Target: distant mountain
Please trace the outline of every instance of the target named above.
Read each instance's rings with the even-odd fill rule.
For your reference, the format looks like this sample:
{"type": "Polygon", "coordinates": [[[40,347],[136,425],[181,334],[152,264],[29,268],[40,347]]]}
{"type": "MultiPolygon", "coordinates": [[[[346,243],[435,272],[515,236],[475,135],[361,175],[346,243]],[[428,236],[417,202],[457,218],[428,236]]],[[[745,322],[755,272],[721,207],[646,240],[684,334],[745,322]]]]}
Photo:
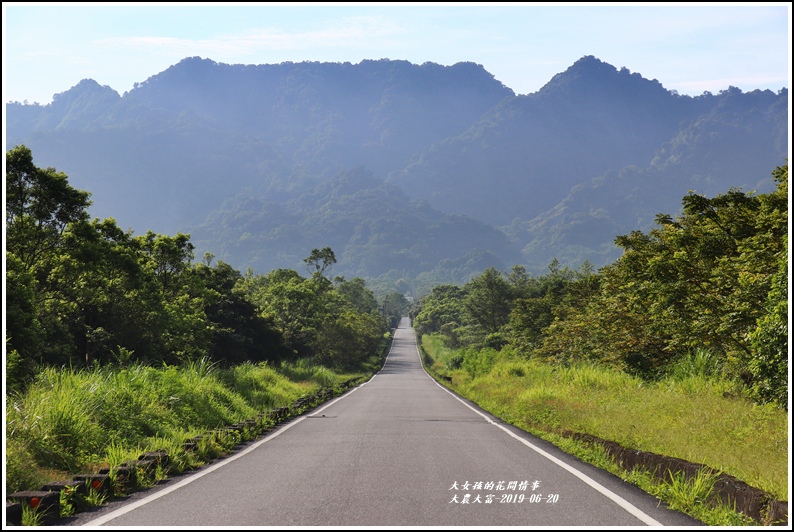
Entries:
{"type": "Polygon", "coordinates": [[[696,97],[681,96],[638,74],[586,55],[535,93],[519,96],[474,62],[444,66],[383,59],[349,63],[284,63],[276,65],[228,65],[192,56],[138,84],[122,95],[89,79],[56,96],[48,106],[6,103],[7,149],[22,143],[31,148],[36,164],[64,171],[74,186],[92,192],[92,216],[113,218],[138,234],[150,229],[161,233],[190,232],[200,256],[206,250],[239,269],[299,268],[312,248],[331,246],[339,260],[336,273],[374,278],[462,281],[484,265],[505,269],[519,263],[540,274],[553,259],[574,267],[586,259],[599,267],[617,258],[614,236],[649,228],[657,212],[677,213],[681,199],[691,188],[712,196],[734,187],[763,192],[774,188],[769,173],[788,156],[788,90],[742,92],[735,88],[696,97]]]}
{"type": "MultiPolygon", "coordinates": [[[[434,210],[423,200],[410,200],[397,187],[385,183],[362,166],[342,173],[304,193],[282,202],[273,202],[244,195],[229,200],[218,210],[212,213],[204,224],[192,230],[192,240],[198,247],[212,249],[216,256],[226,259],[233,257],[248,265],[267,264],[268,269],[279,267],[303,270],[307,250],[328,246],[334,249],[339,265],[333,268],[333,275],[376,277],[392,272],[400,278],[412,278],[437,266],[440,261],[463,258],[474,249],[513,261],[520,261],[520,254],[504,233],[486,224],[462,215],[450,215],[434,210]]],[[[505,263],[493,257],[488,266],[506,268],[505,263]]],[[[476,273],[468,270],[461,275],[476,273]]]]}
{"type": "MultiPolygon", "coordinates": [[[[429,147],[404,169],[390,174],[388,179],[406,190],[411,196],[427,198],[436,207],[447,212],[464,213],[498,225],[507,225],[518,219],[531,220],[547,211],[570,193],[574,187],[628,166],[648,167],[656,158],[666,156],[659,149],[679,150],[678,157],[710,158],[696,170],[701,179],[712,179],[723,187],[754,185],[760,176],[767,176],[786,155],[787,129],[783,128],[787,111],[780,103],[787,102],[787,93],[777,95],[769,91],[743,95],[732,90],[716,96],[682,97],[664,89],[660,83],[613,67],[590,56],[582,58],[564,72],[557,75],[537,93],[504,100],[464,133],[429,147]],[[712,132],[720,137],[709,146],[703,144],[712,132]],[[701,138],[691,136],[696,130],[701,138]]],[[[686,193],[695,176],[686,173],[668,186],[679,200],[686,193]]]]}
{"type": "Polygon", "coordinates": [[[461,132],[496,103],[515,94],[477,64],[461,63],[448,67],[430,63],[415,66],[405,61],[364,61],[356,65],[348,63],[284,63],[277,65],[226,65],[193,56],[142,82],[122,97],[89,79],[56,96],[50,106],[7,105],[7,147],[25,142],[39,159],[49,160],[94,194],[96,213],[101,216],[116,216],[125,226],[169,232],[203,220],[201,214],[250,184],[269,192],[300,189],[362,164],[381,174],[404,166],[413,154],[433,142],[461,132]]]}

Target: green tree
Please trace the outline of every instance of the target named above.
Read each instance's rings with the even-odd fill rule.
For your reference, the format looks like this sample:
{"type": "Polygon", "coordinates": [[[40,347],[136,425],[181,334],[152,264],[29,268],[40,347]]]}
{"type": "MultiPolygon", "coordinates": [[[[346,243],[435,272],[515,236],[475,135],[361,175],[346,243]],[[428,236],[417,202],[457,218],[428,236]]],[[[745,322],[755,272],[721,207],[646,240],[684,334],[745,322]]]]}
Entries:
{"type": "Polygon", "coordinates": [[[174,236],[159,235],[150,230],[145,235],[134,237],[136,244],[147,260],[145,264],[146,269],[156,279],[164,294],[174,294],[184,287],[181,283],[183,274],[187,272],[194,257],[194,245],[189,241],[190,235],[179,233],[174,236]]]}
{"type": "Polygon", "coordinates": [[[219,261],[213,268],[207,263],[196,266],[195,273],[202,281],[205,287],[216,295],[205,307],[208,324],[213,334],[209,354],[212,360],[226,366],[238,364],[245,362],[278,361],[289,357],[283,338],[272,322],[259,315],[254,305],[237,286],[243,278],[242,274],[223,261],[219,261]]]}
{"type": "Polygon", "coordinates": [[[445,342],[452,347],[457,346],[457,338],[455,332],[463,323],[463,312],[462,301],[465,294],[461,288],[452,284],[441,284],[433,287],[429,294],[420,299],[414,310],[413,325],[418,334],[422,335],[443,332],[446,336],[445,342]]]}
{"type": "Polygon", "coordinates": [[[336,277],[334,281],[336,290],[343,295],[349,304],[360,313],[369,313],[377,310],[378,306],[377,301],[372,291],[367,288],[364,278],[356,277],[350,280],[346,280],[342,277],[336,277]]]}
{"type": "MultiPolygon", "coordinates": [[[[757,218],[757,222],[761,229],[755,236],[751,245],[746,247],[742,256],[748,265],[745,269],[749,270],[759,257],[767,254],[756,250],[777,251],[775,258],[776,268],[771,274],[768,293],[764,301],[765,312],[759,317],[755,328],[750,330],[747,337],[753,351],[747,368],[753,378],[751,393],[756,400],[763,403],[772,402],[783,408],[788,408],[788,303],[788,234],[781,234],[781,229],[788,224],[788,163],[773,170],[772,176],[778,185],[776,191],[768,196],[762,196],[762,208],[757,218]]],[[[767,272],[756,270],[753,276],[746,276],[743,285],[763,287],[767,272]]]]}
{"type": "Polygon", "coordinates": [[[401,292],[393,291],[385,295],[381,307],[388,323],[390,328],[395,328],[398,326],[402,316],[406,315],[410,307],[409,302],[401,292]]]}
{"type": "Polygon", "coordinates": [[[54,311],[62,299],[58,291],[57,274],[53,273],[63,253],[63,236],[69,225],[88,220],[89,193],[70,187],[66,175],[51,168],[40,168],[34,165],[31,151],[24,144],[6,152],[6,282],[7,348],[14,352],[17,362],[15,371],[22,371],[20,377],[30,373],[37,364],[64,361],[48,359],[59,342],[53,342],[53,335],[65,331],[69,326],[59,321],[59,314],[54,311]]]}
{"type": "Polygon", "coordinates": [[[256,275],[249,269],[236,286],[255,304],[259,314],[274,325],[282,335],[287,347],[292,351],[295,358],[307,358],[330,366],[347,367],[369,355],[375,354],[384,330],[382,322],[376,311],[362,311],[372,303],[362,280],[346,281],[337,277],[337,284],[344,289],[339,291],[323,276],[316,271],[309,280],[288,269],[275,270],[265,275],[256,275]]]}
{"type": "Polygon", "coordinates": [[[675,219],[665,215],[657,216],[658,227],[645,236],[635,234],[615,240],[626,250],[619,263],[628,277],[624,289],[635,291],[653,318],[653,331],[665,338],[666,350],[672,355],[687,352],[697,347],[706,347],[723,355],[738,374],[747,379],[746,365],[752,353],[746,333],[755,327],[758,319],[767,312],[764,305],[776,267],[776,260],[787,230],[787,206],[782,192],[758,196],[736,190],[711,198],[690,194],[683,199],[683,215],[675,219]]]}
{"type": "MultiPolygon", "coordinates": [[[[579,299],[589,303],[576,307],[564,304],[554,311],[555,321],[547,327],[548,334],[537,354],[557,358],[596,358],[649,377],[660,374],[670,362],[703,346],[719,356],[729,375],[742,378],[752,389],[776,388],[769,382],[780,369],[780,356],[767,351],[760,355],[761,344],[755,334],[777,336],[767,325],[780,323],[782,316],[774,314],[781,292],[772,290],[780,274],[779,260],[785,249],[788,220],[787,209],[787,169],[787,165],[772,172],[779,184],[775,193],[759,195],[733,190],[712,198],[690,194],[683,199],[683,215],[676,217],[657,215],[657,226],[647,234],[637,231],[615,238],[624,251],[619,260],[601,270],[595,283],[580,286],[588,296],[579,299]]],[[[779,350],[781,343],[777,340],[772,350],[779,350]]]]}
{"type": "Polygon", "coordinates": [[[69,186],[67,175],[52,168],[39,168],[34,165],[31,151],[25,145],[15,147],[6,153],[6,250],[15,254],[25,268],[32,268],[37,265],[41,266],[47,263],[48,256],[56,251],[60,243],[62,233],[69,223],[87,220],[90,193],[69,186]]]}
{"type": "Polygon", "coordinates": [[[549,264],[549,273],[533,279],[522,274],[522,269],[515,267],[509,278],[516,297],[511,310],[509,328],[509,342],[520,351],[528,355],[545,340],[549,327],[557,320],[563,319],[568,313],[585,305],[593,293],[597,292],[598,278],[591,263],[585,260],[577,271],[560,267],[556,260],[549,264]]]}
{"type": "Polygon", "coordinates": [[[45,331],[41,325],[39,318],[35,293],[36,285],[34,277],[15,254],[6,252],[5,308],[6,328],[6,376],[9,391],[20,391],[35,372],[37,363],[33,356],[40,351],[45,339],[45,331]]]}
{"type": "Polygon", "coordinates": [[[325,315],[318,325],[313,347],[316,360],[328,366],[344,369],[351,368],[368,357],[377,354],[384,331],[383,323],[377,312],[371,313],[359,312],[346,302],[344,296],[335,291],[329,291],[324,294],[325,304],[324,303],[325,315]]]}
{"type": "Polygon", "coordinates": [[[631,283],[625,269],[613,264],[601,269],[601,274],[584,277],[570,288],[573,295],[564,297],[554,309],[554,319],[545,329],[533,352],[536,356],[555,362],[594,360],[633,373],[650,377],[669,357],[664,339],[655,333],[653,317],[647,311],[647,301],[641,297],[641,291],[624,289],[631,283]]]}
{"type": "Polygon", "coordinates": [[[146,294],[137,294],[142,305],[151,309],[147,318],[147,329],[145,333],[155,348],[148,355],[167,363],[175,364],[192,361],[208,355],[212,342],[212,329],[208,322],[206,308],[217,301],[219,294],[205,286],[203,279],[196,274],[191,262],[194,257],[194,246],[189,240],[189,235],[178,233],[174,236],[160,235],[148,230],[144,235],[133,237],[133,241],[143,275],[146,294]]]}
{"type": "Polygon", "coordinates": [[[271,322],[282,335],[287,347],[294,352],[294,356],[308,358],[314,355],[313,346],[317,331],[323,319],[323,310],[322,301],[318,290],[320,286],[291,269],[276,269],[263,276],[254,274],[249,270],[238,286],[255,305],[261,317],[271,322]]]}
{"type": "Polygon", "coordinates": [[[465,295],[463,301],[464,319],[477,341],[485,342],[488,337],[492,338],[493,347],[500,347],[503,340],[495,338],[508,323],[513,299],[513,292],[510,285],[501,273],[493,267],[487,269],[479,276],[466,283],[463,288],[465,295]]]}
{"type": "Polygon", "coordinates": [[[314,275],[318,275],[322,276],[328,268],[337,262],[335,255],[330,247],[325,247],[321,249],[313,248],[310,255],[302,261],[306,263],[308,271],[314,275]]]}
{"type": "MultiPolygon", "coordinates": [[[[142,305],[139,296],[145,283],[137,252],[130,233],[121,230],[112,218],[71,224],[63,236],[62,252],[55,257],[51,274],[46,285],[48,298],[43,307],[52,329],[52,317],[67,326],[69,340],[74,350],[69,362],[91,363],[121,346],[129,350],[140,350],[138,327],[143,326],[139,317],[147,315],[147,306],[142,305]]],[[[66,353],[66,340],[54,342],[50,343],[63,353],[66,353]]]]}
{"type": "Polygon", "coordinates": [[[753,376],[751,392],[754,398],[761,403],[773,402],[783,408],[788,408],[788,288],[788,262],[787,252],[780,255],[778,271],[774,278],[767,301],[768,313],[759,319],[757,327],[747,335],[753,349],[753,355],[748,365],[748,369],[753,376]]]}

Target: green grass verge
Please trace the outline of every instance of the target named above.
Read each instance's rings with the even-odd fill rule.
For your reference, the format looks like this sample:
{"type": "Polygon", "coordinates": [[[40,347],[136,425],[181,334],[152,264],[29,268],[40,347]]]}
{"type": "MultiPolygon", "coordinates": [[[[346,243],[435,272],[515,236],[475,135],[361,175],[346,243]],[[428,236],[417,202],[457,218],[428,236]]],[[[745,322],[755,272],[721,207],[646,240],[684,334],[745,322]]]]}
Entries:
{"type": "Polygon", "coordinates": [[[608,460],[600,459],[589,445],[559,436],[567,431],[587,434],[618,443],[624,447],[665,455],[704,465],[733,476],[782,500],[788,500],[788,414],[769,405],[759,406],[737,396],[734,384],[712,376],[678,374],[667,379],[651,383],[624,373],[586,363],[567,367],[555,366],[498,352],[463,352],[446,348],[439,337],[424,336],[421,341],[426,368],[448,387],[508,422],[555,443],[566,451],[635,483],[674,506],[710,524],[747,524],[744,517],[728,509],[719,510],[702,503],[686,503],[672,483],[660,484],[641,472],[626,473],[608,460]]]}
{"type": "MultiPolygon", "coordinates": [[[[246,363],[229,369],[220,369],[204,360],[182,366],[153,367],[137,365],[121,369],[99,368],[91,370],[45,369],[22,395],[6,396],[6,492],[37,490],[45,483],[71,479],[75,474],[96,472],[102,468],[113,468],[147,451],[164,450],[171,461],[169,471],[179,472],[197,467],[231,450],[241,437],[227,434],[218,429],[254,418],[268,410],[291,405],[297,399],[357,378],[365,378],[381,366],[383,355],[374,355],[353,371],[342,373],[304,361],[276,365],[246,363]],[[187,452],[183,445],[188,439],[207,434],[213,435],[199,440],[198,452],[187,452]]],[[[259,429],[271,422],[264,418],[259,429]]],[[[383,338],[385,347],[391,338],[383,338]]]]}

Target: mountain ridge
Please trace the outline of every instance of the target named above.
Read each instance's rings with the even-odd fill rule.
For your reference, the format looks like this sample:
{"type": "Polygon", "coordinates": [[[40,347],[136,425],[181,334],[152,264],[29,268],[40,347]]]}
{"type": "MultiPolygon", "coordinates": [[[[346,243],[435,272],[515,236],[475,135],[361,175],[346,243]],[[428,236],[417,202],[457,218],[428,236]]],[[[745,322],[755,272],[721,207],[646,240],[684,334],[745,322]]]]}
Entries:
{"type": "MultiPolygon", "coordinates": [[[[121,94],[92,80],[83,80],[44,107],[7,103],[7,148],[25,143],[39,163],[65,172],[74,186],[93,193],[92,216],[111,217],[138,232],[195,232],[198,247],[239,268],[268,269],[301,252],[266,248],[273,257],[220,251],[243,235],[209,230],[207,223],[234,215],[243,227],[242,214],[225,211],[241,197],[259,198],[261,208],[296,209],[323,227],[321,204],[311,214],[298,199],[316,196],[360,215],[386,209],[387,184],[407,197],[391,193],[403,216],[422,205],[438,219],[462,217],[476,234],[491,234],[496,246],[455,247],[454,256],[433,255],[434,264],[422,260],[381,217],[375,241],[361,233],[369,220],[348,224],[337,242],[340,272],[373,277],[387,275],[382,265],[370,272],[361,264],[373,263],[370,247],[399,262],[401,275],[439,274],[438,264],[475,264],[463,257],[490,257],[501,266],[522,263],[538,274],[556,257],[566,266],[589,260],[598,267],[615,259],[614,237],[635,229],[646,230],[657,212],[676,212],[684,195],[693,188],[715,195],[732,187],[771,190],[770,172],[788,156],[788,90],[742,92],[734,87],[694,97],[680,95],[624,67],[618,69],[592,56],[584,56],[533,93],[519,96],[476,63],[461,62],[451,66],[383,59],[349,63],[300,62],[275,65],[229,65],[195,57],[183,60],[121,94]],[[322,186],[360,171],[370,171],[373,181],[357,180],[360,194],[327,195],[322,186]],[[350,200],[373,205],[358,209],[350,200]]],[[[268,215],[245,210],[245,215],[271,223],[258,229],[264,235],[288,229],[268,215]]],[[[459,235],[447,225],[451,239],[459,244],[459,235]]],[[[423,234],[414,227],[410,233],[421,240],[423,234]]]]}

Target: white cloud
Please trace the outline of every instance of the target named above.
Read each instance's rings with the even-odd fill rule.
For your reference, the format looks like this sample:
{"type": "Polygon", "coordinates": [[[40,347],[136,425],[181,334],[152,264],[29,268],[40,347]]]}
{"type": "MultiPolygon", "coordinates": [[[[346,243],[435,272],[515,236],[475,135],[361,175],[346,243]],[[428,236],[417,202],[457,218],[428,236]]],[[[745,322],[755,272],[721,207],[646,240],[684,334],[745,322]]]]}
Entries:
{"type": "Polygon", "coordinates": [[[265,50],[305,50],[358,47],[370,45],[375,41],[406,34],[410,31],[384,17],[368,16],[342,19],[320,29],[290,32],[271,28],[252,30],[237,34],[220,36],[207,39],[189,39],[160,36],[135,36],[101,39],[92,42],[96,47],[110,47],[120,50],[154,52],[175,56],[205,54],[219,58],[250,55],[265,50]]]}

